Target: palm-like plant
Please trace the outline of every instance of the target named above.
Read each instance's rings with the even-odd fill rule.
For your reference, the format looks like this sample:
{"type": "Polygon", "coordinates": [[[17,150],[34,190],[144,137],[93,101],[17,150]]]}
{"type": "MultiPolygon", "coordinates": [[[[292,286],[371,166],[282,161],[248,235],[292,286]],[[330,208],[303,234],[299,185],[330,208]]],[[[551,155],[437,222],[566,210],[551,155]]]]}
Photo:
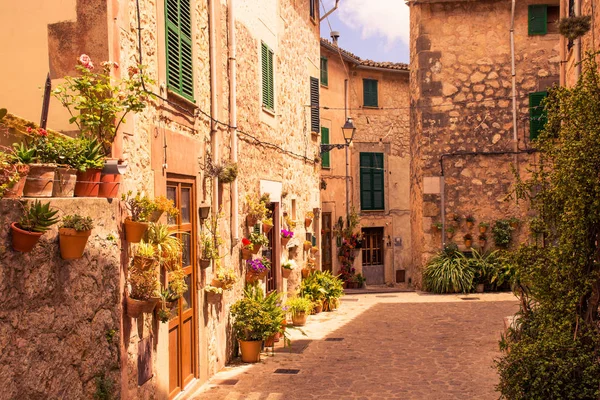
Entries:
{"type": "Polygon", "coordinates": [[[156,253],[160,260],[161,264],[169,270],[173,270],[177,267],[181,257],[183,249],[183,246],[181,240],[175,236],[175,232],[169,229],[167,225],[159,223],[150,223],[148,230],[146,232],[146,241],[155,247],[156,253]]]}
{"type": "Polygon", "coordinates": [[[468,292],[472,289],[475,272],[467,258],[454,246],[448,246],[428,263],[423,273],[423,281],[426,288],[435,293],[464,293],[468,292]]]}
{"type": "Polygon", "coordinates": [[[55,216],[59,211],[50,207],[50,202],[43,204],[37,199],[33,204],[28,203],[24,206],[25,208],[23,216],[19,219],[19,227],[24,230],[32,232],[45,232],[53,225],[57,223],[59,219],[55,216]]]}

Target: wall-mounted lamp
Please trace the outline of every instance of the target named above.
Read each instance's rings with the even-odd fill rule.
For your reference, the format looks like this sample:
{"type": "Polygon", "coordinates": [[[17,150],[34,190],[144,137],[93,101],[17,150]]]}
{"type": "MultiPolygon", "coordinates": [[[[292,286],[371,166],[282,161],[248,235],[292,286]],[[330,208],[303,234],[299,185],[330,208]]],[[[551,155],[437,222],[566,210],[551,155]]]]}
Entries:
{"type": "Polygon", "coordinates": [[[201,221],[202,222],[208,218],[210,214],[211,206],[206,204],[201,204],[198,209],[199,213],[199,217],[201,221]]]}

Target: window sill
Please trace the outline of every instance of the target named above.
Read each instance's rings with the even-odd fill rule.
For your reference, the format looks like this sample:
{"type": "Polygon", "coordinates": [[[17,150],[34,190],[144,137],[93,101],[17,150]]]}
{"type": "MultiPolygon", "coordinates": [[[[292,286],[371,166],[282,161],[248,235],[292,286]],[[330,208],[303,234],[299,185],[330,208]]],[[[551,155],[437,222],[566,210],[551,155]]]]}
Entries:
{"type": "Polygon", "coordinates": [[[196,104],[195,105],[195,100],[191,100],[169,89],[167,89],[167,99],[175,102],[179,105],[187,108],[194,109],[198,108],[196,104]]]}
{"type": "Polygon", "coordinates": [[[327,88],[328,90],[328,84],[324,84],[322,83],[319,85],[323,88],[327,88]]]}
{"type": "Polygon", "coordinates": [[[371,209],[367,210],[361,209],[361,213],[384,213],[385,211],[385,209],[379,209],[375,210],[371,209]]]}
{"type": "Polygon", "coordinates": [[[263,105],[261,110],[272,117],[276,117],[275,111],[266,107],[263,105]]]}
{"type": "Polygon", "coordinates": [[[365,109],[373,109],[373,110],[377,109],[377,110],[381,108],[378,106],[371,106],[363,105],[362,108],[365,109]]]}

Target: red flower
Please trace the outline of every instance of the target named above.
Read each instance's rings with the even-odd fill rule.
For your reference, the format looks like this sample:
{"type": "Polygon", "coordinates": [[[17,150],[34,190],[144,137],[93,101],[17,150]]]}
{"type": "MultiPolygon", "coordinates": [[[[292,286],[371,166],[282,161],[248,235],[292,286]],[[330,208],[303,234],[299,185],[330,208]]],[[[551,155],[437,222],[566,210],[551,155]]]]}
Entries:
{"type": "Polygon", "coordinates": [[[250,240],[246,239],[248,238],[243,238],[242,241],[242,245],[245,247],[251,244],[250,240]]]}
{"type": "Polygon", "coordinates": [[[44,129],[42,128],[38,128],[37,130],[40,135],[41,136],[46,137],[48,136],[48,132],[44,129]]]}

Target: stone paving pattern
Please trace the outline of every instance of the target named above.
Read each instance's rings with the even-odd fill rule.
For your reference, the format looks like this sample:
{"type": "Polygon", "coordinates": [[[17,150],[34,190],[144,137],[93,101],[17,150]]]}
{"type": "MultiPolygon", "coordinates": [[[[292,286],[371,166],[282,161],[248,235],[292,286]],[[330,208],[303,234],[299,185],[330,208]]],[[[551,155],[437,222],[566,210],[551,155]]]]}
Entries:
{"type": "Polygon", "coordinates": [[[476,296],[481,300],[465,301],[456,295],[436,296],[414,293],[398,293],[383,295],[366,295],[346,296],[339,311],[311,316],[305,330],[307,338],[295,333],[296,339],[291,349],[276,347],[274,356],[263,354],[261,363],[252,365],[234,364],[226,368],[195,392],[188,395],[185,399],[227,399],[318,399],[323,400],[346,399],[481,399],[495,399],[499,397],[494,388],[498,381],[492,360],[498,356],[498,340],[503,328],[503,318],[517,311],[518,306],[512,294],[485,294],[476,296]],[[273,374],[277,368],[300,369],[299,375],[273,374]],[[323,341],[327,338],[344,338],[343,342],[323,341]]]}

